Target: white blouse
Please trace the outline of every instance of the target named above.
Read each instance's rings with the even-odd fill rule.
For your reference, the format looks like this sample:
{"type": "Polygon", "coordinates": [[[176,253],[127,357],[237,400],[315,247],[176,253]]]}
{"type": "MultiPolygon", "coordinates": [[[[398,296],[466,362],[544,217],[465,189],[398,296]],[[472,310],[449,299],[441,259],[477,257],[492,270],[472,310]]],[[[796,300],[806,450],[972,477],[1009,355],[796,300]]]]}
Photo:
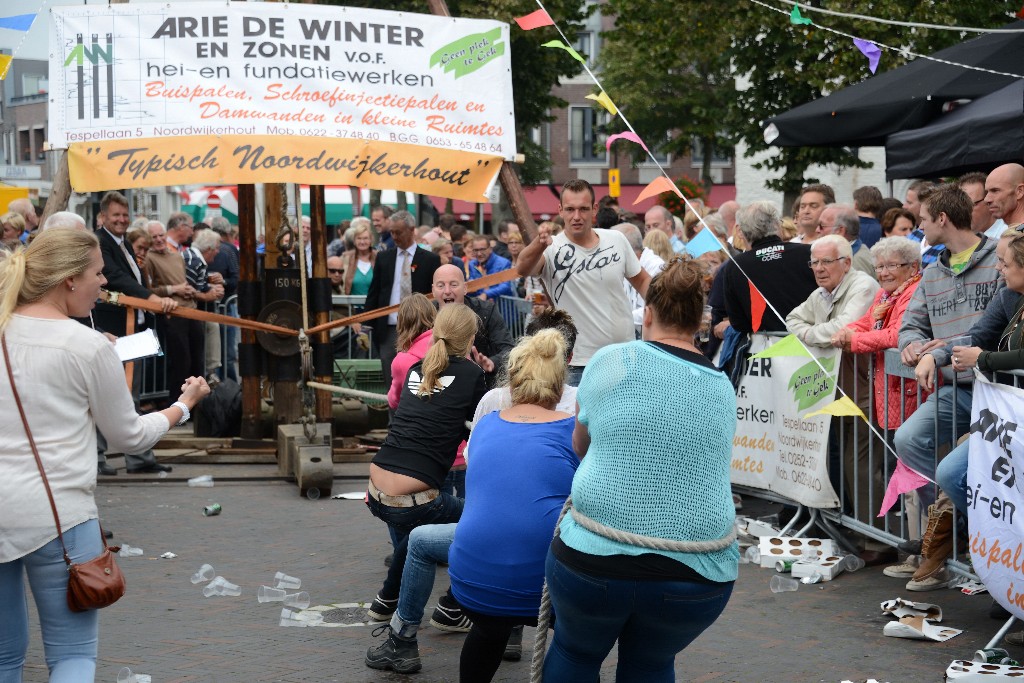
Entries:
{"type": "MultiPolygon", "coordinates": [[[[153,447],[170,427],[167,418],[158,413],[138,416],[125,380],[124,369],[107,337],[72,320],[53,320],[14,315],[5,332],[15,382],[55,500],[64,531],[98,516],[94,496],[97,473],[96,428],[102,430],[110,449],[135,454],[153,447]]],[[[0,353],[0,485],[0,563],[15,560],[45,545],[57,536],[52,511],[15,402],[5,364],[0,353]]]]}

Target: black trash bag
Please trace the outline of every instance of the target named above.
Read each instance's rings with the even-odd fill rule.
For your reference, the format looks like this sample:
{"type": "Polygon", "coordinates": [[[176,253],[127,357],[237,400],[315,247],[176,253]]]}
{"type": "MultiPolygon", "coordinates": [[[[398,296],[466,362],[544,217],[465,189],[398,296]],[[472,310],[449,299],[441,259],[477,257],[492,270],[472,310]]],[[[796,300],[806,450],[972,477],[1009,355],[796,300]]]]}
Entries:
{"type": "Polygon", "coordinates": [[[195,411],[195,435],[201,437],[234,437],[240,435],[242,412],[242,401],[240,385],[232,379],[224,379],[212,386],[210,395],[198,404],[195,411]]]}

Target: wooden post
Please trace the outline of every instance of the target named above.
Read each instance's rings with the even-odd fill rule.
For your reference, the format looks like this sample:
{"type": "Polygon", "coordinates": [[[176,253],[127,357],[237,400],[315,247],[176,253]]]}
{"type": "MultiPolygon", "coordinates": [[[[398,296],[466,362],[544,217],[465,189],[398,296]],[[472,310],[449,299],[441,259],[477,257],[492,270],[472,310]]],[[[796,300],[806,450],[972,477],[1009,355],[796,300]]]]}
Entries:
{"type": "MultiPolygon", "coordinates": [[[[246,297],[247,301],[240,301],[240,318],[254,321],[257,317],[251,312],[259,298],[257,292],[258,284],[256,224],[256,207],[255,186],[250,184],[238,185],[239,223],[239,267],[240,297],[246,297]]],[[[258,439],[262,437],[261,413],[260,377],[257,371],[241,376],[242,412],[241,437],[247,439],[258,439]]],[[[256,332],[246,329],[241,329],[241,342],[244,349],[256,349],[256,332]]]]}
{"type": "MultiPolygon", "coordinates": [[[[327,279],[327,236],[325,194],[324,185],[311,185],[309,191],[311,230],[312,275],[315,282],[327,279]]],[[[330,422],[332,415],[332,397],[330,392],[323,390],[316,390],[316,412],[317,422],[330,422]]],[[[314,312],[313,325],[321,325],[330,321],[330,308],[328,299],[326,310],[314,312]]],[[[330,345],[330,332],[325,330],[314,335],[310,342],[317,345],[330,345]]],[[[317,381],[330,385],[333,378],[331,374],[316,375],[317,381]]],[[[321,294],[315,287],[311,296],[316,297],[321,294]]],[[[329,291],[326,296],[330,296],[329,291]]]]}
{"type": "MultiPolygon", "coordinates": [[[[537,234],[537,226],[533,219],[519,181],[514,169],[509,162],[505,160],[499,172],[499,181],[507,197],[514,217],[523,237],[524,244],[529,244],[537,234]]],[[[432,14],[443,16],[451,16],[446,0],[427,0],[432,14]]]]}
{"type": "Polygon", "coordinates": [[[66,149],[62,152],[55,175],[52,181],[51,190],[39,222],[41,228],[49,216],[56,212],[66,210],[71,192],[68,162],[68,153],[66,149]]]}

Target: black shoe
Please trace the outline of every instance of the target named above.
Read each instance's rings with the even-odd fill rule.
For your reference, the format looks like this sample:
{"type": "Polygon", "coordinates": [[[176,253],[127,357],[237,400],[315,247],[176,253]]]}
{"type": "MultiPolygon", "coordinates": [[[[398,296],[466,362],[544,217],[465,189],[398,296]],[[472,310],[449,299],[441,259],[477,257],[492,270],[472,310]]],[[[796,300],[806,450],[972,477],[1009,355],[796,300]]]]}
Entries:
{"type": "Polygon", "coordinates": [[[430,624],[440,630],[449,632],[462,633],[468,632],[472,626],[472,620],[464,614],[463,610],[453,598],[446,594],[441,596],[430,620],[430,624]]]}
{"type": "Polygon", "coordinates": [[[103,464],[98,464],[97,470],[99,475],[114,476],[118,473],[117,469],[105,463],[101,463],[103,464]]]}
{"type": "Polygon", "coordinates": [[[898,550],[904,553],[912,555],[921,555],[922,541],[921,539],[916,539],[912,540],[907,540],[902,542],[897,545],[898,550]]]}
{"type": "Polygon", "coordinates": [[[379,592],[371,604],[367,614],[368,618],[373,621],[389,621],[397,608],[398,598],[390,599],[383,599],[379,592]]]}
{"type": "Polygon", "coordinates": [[[387,639],[379,645],[368,649],[364,661],[368,667],[380,670],[391,670],[400,674],[410,674],[420,671],[422,667],[416,638],[406,639],[396,636],[388,623],[374,630],[371,635],[375,637],[380,635],[386,629],[388,633],[387,639]]]}
{"type": "Polygon", "coordinates": [[[384,559],[384,564],[386,567],[390,567],[392,563],[394,557],[394,553],[389,553],[384,559]]]}
{"type": "Polygon", "coordinates": [[[149,465],[145,465],[141,467],[133,468],[127,468],[127,472],[130,474],[141,473],[148,473],[171,472],[173,468],[169,465],[164,465],[157,463],[149,465]]]}
{"type": "Polygon", "coordinates": [[[513,627],[513,628],[503,654],[502,659],[506,661],[520,661],[522,654],[522,645],[524,626],[520,625],[513,627]]]}

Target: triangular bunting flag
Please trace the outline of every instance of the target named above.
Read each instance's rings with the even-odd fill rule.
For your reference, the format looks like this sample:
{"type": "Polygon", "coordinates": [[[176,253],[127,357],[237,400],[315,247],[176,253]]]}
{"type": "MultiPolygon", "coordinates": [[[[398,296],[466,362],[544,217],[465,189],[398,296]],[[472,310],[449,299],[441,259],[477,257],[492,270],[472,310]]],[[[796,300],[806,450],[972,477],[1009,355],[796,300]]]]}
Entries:
{"type": "Polygon", "coordinates": [[[767,307],[767,302],[751,281],[748,280],[748,285],[750,298],[751,318],[752,331],[757,332],[760,330],[763,316],[767,307]]]}
{"type": "Polygon", "coordinates": [[[558,48],[566,51],[575,59],[581,63],[585,64],[585,60],[579,54],[575,49],[559,40],[553,40],[542,44],[543,47],[558,48]]]}
{"type": "Polygon", "coordinates": [[[602,90],[600,94],[597,95],[591,94],[584,96],[587,98],[598,102],[613,116],[617,115],[618,111],[616,107],[606,92],[602,90]]]}
{"type": "Polygon", "coordinates": [[[804,419],[818,415],[844,416],[859,417],[867,421],[866,417],[862,411],[849,397],[844,395],[840,398],[818,410],[804,415],[804,419]]]}
{"type": "Polygon", "coordinates": [[[696,258],[705,253],[724,249],[710,229],[704,228],[699,231],[692,240],[685,244],[685,248],[691,257],[696,258]]]}
{"type": "Polygon", "coordinates": [[[898,459],[896,466],[891,476],[877,517],[883,517],[891,509],[901,494],[915,490],[928,483],[928,479],[907,467],[898,459]]]}
{"type": "Polygon", "coordinates": [[[616,140],[621,139],[629,140],[638,144],[646,151],[649,151],[645,144],[638,135],[630,131],[614,134],[606,138],[606,150],[610,149],[611,144],[616,140]]]}
{"type": "Polygon", "coordinates": [[[532,30],[543,26],[554,25],[554,22],[544,9],[539,9],[529,14],[515,19],[516,22],[522,30],[532,30]]]}
{"type": "Polygon", "coordinates": [[[808,25],[812,24],[811,19],[803,17],[797,5],[794,5],[792,10],[790,14],[790,20],[791,24],[798,25],[803,24],[808,25]]]}
{"type": "Polygon", "coordinates": [[[9,68],[12,61],[13,57],[12,55],[0,55],[0,80],[4,80],[7,74],[9,68]]]}
{"type": "Polygon", "coordinates": [[[790,334],[780,340],[771,346],[760,352],[750,356],[750,359],[792,356],[800,356],[813,357],[795,335],[790,334]]]}
{"type": "Polygon", "coordinates": [[[646,199],[662,193],[671,191],[682,198],[682,194],[668,178],[663,175],[658,177],[644,188],[634,201],[633,204],[635,205],[646,199]]]}
{"type": "Polygon", "coordinates": [[[0,17],[0,28],[26,32],[30,29],[37,14],[24,14],[6,17],[0,17]]]}
{"type": "Polygon", "coordinates": [[[869,60],[869,69],[873,75],[877,70],[882,52],[878,45],[870,41],[857,38],[853,41],[858,50],[869,60]]]}

